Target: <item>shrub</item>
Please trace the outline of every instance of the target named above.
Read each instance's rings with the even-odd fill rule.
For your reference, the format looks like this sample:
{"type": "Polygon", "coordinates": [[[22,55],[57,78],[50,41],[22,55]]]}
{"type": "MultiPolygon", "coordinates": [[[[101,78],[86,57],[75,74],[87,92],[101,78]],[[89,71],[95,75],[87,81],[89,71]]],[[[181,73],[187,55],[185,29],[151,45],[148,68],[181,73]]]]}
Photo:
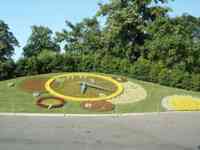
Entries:
{"type": "Polygon", "coordinates": [[[200,74],[192,74],[191,77],[191,82],[192,88],[191,89],[196,91],[200,91],[200,74]]]}
{"type": "Polygon", "coordinates": [[[62,72],[98,72],[116,74],[126,75],[140,80],[149,81],[160,84],[168,86],[176,87],[185,89],[190,90],[200,91],[200,74],[191,74],[185,71],[180,67],[176,67],[172,69],[169,69],[161,63],[157,62],[158,63],[153,63],[146,59],[142,58],[138,59],[135,63],[131,63],[126,59],[117,58],[110,55],[90,54],[84,54],[80,55],[67,53],[65,54],[57,54],[50,52],[44,52],[36,57],[26,58],[21,58],[16,64],[15,73],[13,72],[15,66],[13,62],[7,63],[0,63],[0,79],[11,78],[14,74],[18,76],[33,75],[41,73],[62,72]]]}
{"type": "Polygon", "coordinates": [[[142,58],[140,59],[136,62],[134,64],[131,68],[131,76],[140,80],[150,81],[149,73],[151,68],[151,65],[149,61],[145,59],[142,58]]]}
{"type": "Polygon", "coordinates": [[[13,69],[14,71],[15,66],[14,62],[11,60],[8,60],[4,61],[0,61],[0,80],[8,79],[14,77],[15,77],[14,73],[13,69]]]}
{"type": "Polygon", "coordinates": [[[169,86],[172,80],[171,77],[171,73],[172,71],[168,69],[164,68],[166,69],[162,69],[158,75],[158,82],[163,85],[169,86]]]}

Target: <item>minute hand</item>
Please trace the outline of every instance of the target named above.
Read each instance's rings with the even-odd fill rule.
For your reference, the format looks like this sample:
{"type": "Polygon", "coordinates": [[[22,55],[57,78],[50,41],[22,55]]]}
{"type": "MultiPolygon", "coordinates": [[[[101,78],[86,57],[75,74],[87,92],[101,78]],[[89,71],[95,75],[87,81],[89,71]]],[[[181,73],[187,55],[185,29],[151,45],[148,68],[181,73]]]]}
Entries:
{"type": "Polygon", "coordinates": [[[112,92],[114,91],[107,88],[97,85],[89,83],[86,83],[88,87],[94,88],[106,91],[112,92]]]}

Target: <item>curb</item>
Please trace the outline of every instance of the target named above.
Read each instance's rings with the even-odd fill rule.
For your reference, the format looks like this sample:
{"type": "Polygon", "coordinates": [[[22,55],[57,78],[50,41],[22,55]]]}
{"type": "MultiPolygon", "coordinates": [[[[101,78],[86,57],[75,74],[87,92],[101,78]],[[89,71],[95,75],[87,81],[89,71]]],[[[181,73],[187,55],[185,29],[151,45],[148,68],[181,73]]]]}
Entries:
{"type": "Polygon", "coordinates": [[[160,112],[144,113],[132,113],[116,114],[57,114],[41,113],[5,113],[7,112],[3,113],[0,113],[0,116],[25,116],[30,117],[28,116],[33,117],[67,117],[65,118],[74,117],[123,117],[136,116],[140,116],[157,115],[165,115],[182,114],[199,113],[200,115],[200,111],[189,111],[177,112],[173,111],[175,112],[160,112]]]}

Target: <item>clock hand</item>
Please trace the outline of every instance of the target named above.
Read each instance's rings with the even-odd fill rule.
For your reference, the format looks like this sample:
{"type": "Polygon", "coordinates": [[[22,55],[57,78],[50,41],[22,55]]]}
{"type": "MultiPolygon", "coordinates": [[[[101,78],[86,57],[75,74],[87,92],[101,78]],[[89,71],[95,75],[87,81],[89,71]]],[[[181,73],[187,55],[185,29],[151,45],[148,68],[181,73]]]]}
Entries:
{"type": "Polygon", "coordinates": [[[80,88],[81,94],[85,94],[86,91],[88,87],[86,83],[85,82],[81,82],[80,84],[80,88]]]}
{"type": "Polygon", "coordinates": [[[96,88],[97,89],[107,91],[112,92],[114,91],[107,88],[94,84],[86,82],[87,86],[92,88],[96,88]]]}

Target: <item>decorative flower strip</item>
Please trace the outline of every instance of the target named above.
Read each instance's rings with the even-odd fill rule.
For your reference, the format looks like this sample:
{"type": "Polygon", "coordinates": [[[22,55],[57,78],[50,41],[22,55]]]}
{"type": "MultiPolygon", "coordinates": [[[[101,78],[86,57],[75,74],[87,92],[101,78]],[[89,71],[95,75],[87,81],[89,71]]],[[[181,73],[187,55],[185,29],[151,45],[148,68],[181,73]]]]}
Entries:
{"type": "Polygon", "coordinates": [[[200,109],[200,98],[198,98],[190,96],[179,95],[175,95],[173,96],[165,97],[162,101],[162,105],[165,109],[173,111],[199,111],[200,109]]]}
{"type": "Polygon", "coordinates": [[[49,109],[54,108],[58,108],[63,107],[66,102],[64,102],[66,101],[62,99],[57,97],[42,97],[38,99],[36,103],[37,105],[43,108],[48,108],[49,109]],[[58,104],[45,104],[45,101],[50,99],[51,99],[52,99],[58,102],[58,104]]]}
{"type": "Polygon", "coordinates": [[[145,89],[140,85],[133,82],[127,81],[129,82],[122,83],[122,84],[124,88],[124,92],[120,95],[119,96],[107,101],[111,102],[113,104],[126,104],[135,103],[146,99],[147,95],[148,95],[145,89]]]}
{"type": "Polygon", "coordinates": [[[86,101],[81,103],[81,107],[85,109],[99,112],[112,111],[114,109],[114,105],[112,103],[105,101],[86,101]]]}

